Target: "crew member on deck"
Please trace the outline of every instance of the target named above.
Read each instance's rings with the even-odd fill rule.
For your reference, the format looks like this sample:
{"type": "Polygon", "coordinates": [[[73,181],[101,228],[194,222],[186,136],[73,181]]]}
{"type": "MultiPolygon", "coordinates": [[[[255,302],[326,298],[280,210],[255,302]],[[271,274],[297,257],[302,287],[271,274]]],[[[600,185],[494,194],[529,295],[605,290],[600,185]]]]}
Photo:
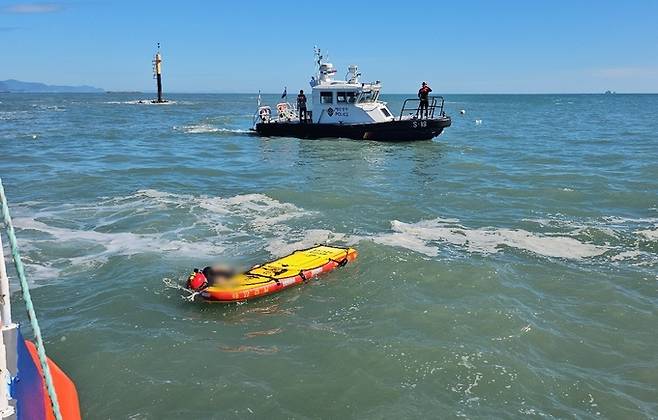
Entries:
{"type": "Polygon", "coordinates": [[[418,97],[420,100],[419,108],[420,118],[423,119],[423,108],[425,111],[425,118],[428,118],[429,110],[429,94],[433,90],[428,86],[426,82],[422,82],[422,85],[418,92],[418,97]]]}
{"type": "Polygon", "coordinates": [[[306,107],[307,100],[303,90],[300,90],[300,92],[297,97],[297,107],[299,114],[299,118],[300,122],[306,122],[307,118],[307,105],[306,107]]]}

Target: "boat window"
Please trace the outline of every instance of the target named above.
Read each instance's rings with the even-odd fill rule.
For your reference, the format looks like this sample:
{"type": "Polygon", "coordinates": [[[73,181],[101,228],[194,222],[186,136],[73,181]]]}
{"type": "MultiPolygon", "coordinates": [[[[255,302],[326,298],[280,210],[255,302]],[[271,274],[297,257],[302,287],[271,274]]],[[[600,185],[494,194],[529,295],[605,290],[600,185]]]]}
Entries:
{"type": "Polygon", "coordinates": [[[337,103],[343,103],[347,102],[346,92],[337,92],[337,103]]]}
{"type": "Polygon", "coordinates": [[[374,93],[373,91],[373,96],[372,101],[375,102],[377,101],[380,93],[379,91],[375,91],[374,93]]]}
{"type": "Polygon", "coordinates": [[[320,103],[323,104],[332,104],[333,102],[333,92],[320,92],[320,103]]]}
{"type": "Polygon", "coordinates": [[[345,94],[348,103],[355,103],[356,101],[356,96],[357,96],[356,92],[346,92],[345,94]]]}
{"type": "Polygon", "coordinates": [[[390,117],[391,115],[389,111],[385,108],[381,108],[382,113],[387,117],[390,117]]]}
{"type": "Polygon", "coordinates": [[[360,103],[373,102],[374,100],[375,92],[369,91],[363,91],[360,96],[358,102],[360,103]]]}

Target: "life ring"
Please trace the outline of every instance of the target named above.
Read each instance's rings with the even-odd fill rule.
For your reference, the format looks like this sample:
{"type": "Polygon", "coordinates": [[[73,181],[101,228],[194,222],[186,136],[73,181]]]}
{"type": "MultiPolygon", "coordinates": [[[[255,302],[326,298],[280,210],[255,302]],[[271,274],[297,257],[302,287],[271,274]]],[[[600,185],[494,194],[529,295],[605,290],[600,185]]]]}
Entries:
{"type": "Polygon", "coordinates": [[[277,105],[277,110],[279,113],[280,114],[284,114],[288,109],[288,105],[285,103],[280,103],[278,104],[277,105]]]}

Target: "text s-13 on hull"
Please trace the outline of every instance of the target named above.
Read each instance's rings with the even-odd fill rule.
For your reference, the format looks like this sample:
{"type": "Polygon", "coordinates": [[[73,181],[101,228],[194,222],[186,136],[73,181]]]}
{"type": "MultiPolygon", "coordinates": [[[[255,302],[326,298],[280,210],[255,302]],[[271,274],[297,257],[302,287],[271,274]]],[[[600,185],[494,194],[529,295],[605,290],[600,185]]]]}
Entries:
{"type": "Polygon", "coordinates": [[[302,90],[298,96],[296,105],[285,102],[278,103],[273,111],[270,106],[261,106],[259,97],[258,110],[254,117],[254,131],[261,136],[276,137],[293,137],[306,139],[327,138],[347,138],[359,140],[400,141],[428,140],[440,135],[443,129],[451,125],[451,119],[444,111],[444,98],[439,96],[430,96],[431,89],[423,87],[416,98],[405,99],[399,115],[392,115],[385,102],[379,100],[381,85],[379,81],[372,83],[363,83],[359,81],[360,74],[356,65],[349,66],[346,80],[334,80],[336,70],[331,63],[325,61],[319,49],[315,49],[318,72],[311,79],[310,84],[312,89],[310,110],[306,106],[306,97],[302,90]]]}

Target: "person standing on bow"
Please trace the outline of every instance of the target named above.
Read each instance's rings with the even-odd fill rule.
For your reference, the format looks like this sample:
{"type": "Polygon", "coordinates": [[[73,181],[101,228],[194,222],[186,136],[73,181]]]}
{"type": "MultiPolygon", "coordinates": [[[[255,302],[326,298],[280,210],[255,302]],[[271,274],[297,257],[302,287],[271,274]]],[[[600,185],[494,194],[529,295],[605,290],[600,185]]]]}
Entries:
{"type": "Polygon", "coordinates": [[[433,90],[428,86],[426,82],[422,82],[422,85],[418,92],[418,97],[420,100],[419,108],[418,110],[420,114],[420,118],[423,119],[423,108],[425,111],[425,118],[428,118],[429,114],[429,94],[433,90]]]}
{"type": "Polygon", "coordinates": [[[305,122],[306,122],[307,118],[307,105],[306,107],[307,100],[303,90],[300,90],[300,91],[297,97],[297,108],[299,113],[299,117],[300,123],[305,122]]]}

